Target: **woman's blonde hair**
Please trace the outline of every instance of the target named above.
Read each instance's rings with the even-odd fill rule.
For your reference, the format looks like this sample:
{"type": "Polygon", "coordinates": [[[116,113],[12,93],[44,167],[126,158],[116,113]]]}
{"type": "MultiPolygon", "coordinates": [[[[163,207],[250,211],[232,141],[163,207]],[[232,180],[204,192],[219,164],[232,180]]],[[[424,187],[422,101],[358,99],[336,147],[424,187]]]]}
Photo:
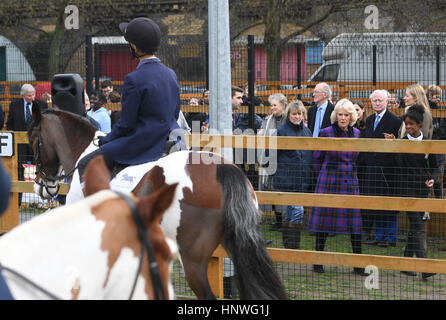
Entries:
{"type": "Polygon", "coordinates": [[[427,110],[431,113],[429,105],[424,89],[421,85],[417,84],[411,84],[413,85],[409,85],[406,89],[407,92],[415,98],[416,102],[416,103],[421,105],[427,110]]]}
{"type": "Polygon", "coordinates": [[[356,123],[358,116],[353,104],[350,100],[344,98],[337,102],[337,103],[330,117],[331,123],[335,123],[337,120],[337,115],[340,109],[343,109],[350,114],[350,119],[349,126],[353,126],[356,123]]]}
{"type": "Polygon", "coordinates": [[[303,115],[303,120],[307,120],[307,111],[305,107],[302,102],[303,101],[297,100],[292,100],[287,106],[285,112],[287,118],[289,118],[289,115],[291,111],[295,110],[300,111],[303,115]]]}
{"type": "Polygon", "coordinates": [[[284,94],[280,93],[276,93],[276,94],[269,95],[268,100],[271,105],[273,100],[277,100],[279,103],[283,105],[284,109],[286,108],[288,101],[287,97],[284,94]]]}

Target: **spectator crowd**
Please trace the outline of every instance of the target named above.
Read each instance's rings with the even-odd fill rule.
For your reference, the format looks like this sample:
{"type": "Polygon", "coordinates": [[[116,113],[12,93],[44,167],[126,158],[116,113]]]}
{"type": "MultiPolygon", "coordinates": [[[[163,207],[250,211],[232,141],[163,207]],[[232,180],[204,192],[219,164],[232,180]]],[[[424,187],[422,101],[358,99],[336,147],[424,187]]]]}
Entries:
{"type": "MultiPolygon", "coordinates": [[[[249,118],[247,114],[235,112],[249,103],[247,85],[242,88],[232,86],[233,131],[242,133],[249,129],[262,136],[315,137],[359,139],[363,138],[386,139],[426,140],[431,139],[446,140],[446,119],[434,116],[431,110],[440,109],[442,88],[432,85],[425,90],[420,84],[408,85],[402,98],[383,90],[376,90],[369,96],[372,114],[368,115],[363,101],[343,99],[337,101],[333,97],[332,88],[326,83],[318,83],[313,90],[313,101],[310,106],[298,99],[290,99],[282,93],[271,94],[265,101],[254,95],[253,100],[256,106],[270,106],[271,114],[254,114],[254,128],[249,128],[249,118]],[[395,114],[397,109],[404,109],[402,117],[395,114]]],[[[246,162],[246,152],[242,153],[243,161],[240,167],[247,175],[256,189],[270,191],[305,192],[356,195],[419,197],[444,197],[443,171],[445,160],[445,155],[399,154],[332,151],[278,150],[274,159],[267,150],[263,150],[255,160],[258,166],[246,162]],[[275,171],[268,170],[270,161],[276,161],[275,171]]],[[[384,247],[395,247],[398,240],[398,213],[394,211],[315,207],[308,208],[306,218],[304,207],[296,205],[283,206],[275,205],[262,205],[261,210],[274,212],[275,220],[270,229],[282,232],[284,248],[299,249],[302,230],[308,230],[315,238],[315,250],[323,251],[328,237],[343,234],[349,234],[353,253],[361,254],[363,244],[384,247]]],[[[101,132],[109,133],[119,117],[119,111],[108,110],[106,106],[111,103],[120,103],[120,95],[114,89],[111,81],[102,81],[101,90],[88,95],[84,91],[85,115],[101,132]]],[[[44,93],[39,100],[35,98],[35,89],[26,83],[21,90],[22,98],[11,102],[7,119],[0,108],[0,127],[6,126],[6,130],[25,131],[32,118],[32,109],[34,105],[42,110],[53,106],[50,94],[44,93]]],[[[429,214],[424,212],[407,213],[409,228],[404,256],[426,258],[426,249],[423,238],[429,214]]],[[[209,127],[208,112],[180,112],[178,125],[188,133],[193,132],[207,133],[209,127]]],[[[193,98],[189,101],[189,106],[209,105],[209,90],[204,90],[201,99],[193,98]]],[[[26,162],[31,153],[28,146],[21,146],[19,150],[19,161],[26,162]]],[[[313,272],[323,273],[325,268],[321,265],[313,265],[313,272]]],[[[359,275],[367,275],[363,268],[355,268],[354,272],[359,275]]],[[[19,164],[19,179],[23,179],[23,169],[19,164]]],[[[411,271],[401,271],[408,276],[417,275],[411,271]]],[[[423,280],[434,274],[422,273],[423,280]]]]}

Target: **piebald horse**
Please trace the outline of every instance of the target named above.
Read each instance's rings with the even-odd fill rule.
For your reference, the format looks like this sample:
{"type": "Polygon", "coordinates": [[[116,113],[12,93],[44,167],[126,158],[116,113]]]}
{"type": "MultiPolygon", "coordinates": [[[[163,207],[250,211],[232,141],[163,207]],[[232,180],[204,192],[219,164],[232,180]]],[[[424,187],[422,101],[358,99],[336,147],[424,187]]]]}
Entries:
{"type": "MultiPolygon", "coordinates": [[[[168,184],[179,183],[174,199],[161,221],[161,228],[168,237],[176,240],[179,250],[179,258],[182,264],[188,284],[199,299],[215,299],[207,278],[207,269],[210,258],[219,244],[223,246],[233,261],[238,280],[241,299],[286,299],[284,287],[267,252],[265,242],[260,230],[260,214],[254,190],[246,177],[240,169],[217,154],[206,152],[182,151],[173,153],[154,162],[139,165],[145,176],[127,190],[140,197],[150,194],[168,184]]],[[[82,197],[76,165],[82,155],[94,150],[94,141],[97,131],[85,118],[63,111],[50,109],[42,113],[36,109],[33,113],[33,122],[28,132],[29,140],[34,153],[37,167],[36,193],[48,198],[57,194],[60,173],[62,167],[71,184],[67,199],[67,203],[82,197]]],[[[126,170],[131,170],[139,166],[125,168],[112,182],[112,191],[120,188],[113,188],[113,182],[120,177],[126,177],[126,170]]]]}
{"type": "Polygon", "coordinates": [[[0,268],[13,297],[17,299],[143,299],[174,299],[174,294],[170,279],[170,271],[172,259],[177,251],[175,241],[164,236],[159,224],[162,216],[173,200],[176,185],[165,185],[150,195],[140,199],[129,193],[120,196],[116,193],[108,189],[110,175],[102,158],[98,158],[89,165],[85,174],[86,184],[86,193],[91,195],[78,202],[49,211],[13,229],[0,238],[0,268]],[[148,233],[147,248],[140,240],[138,236],[139,227],[148,233]],[[138,228],[133,219],[139,210],[138,218],[142,223],[138,228]],[[150,248],[146,254],[144,249],[150,248]]]}

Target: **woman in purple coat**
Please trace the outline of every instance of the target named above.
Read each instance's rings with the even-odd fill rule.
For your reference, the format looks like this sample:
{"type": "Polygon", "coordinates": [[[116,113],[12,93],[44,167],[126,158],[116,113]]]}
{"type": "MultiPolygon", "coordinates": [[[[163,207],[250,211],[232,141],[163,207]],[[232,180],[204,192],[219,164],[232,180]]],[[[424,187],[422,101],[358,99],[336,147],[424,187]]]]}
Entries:
{"type": "MultiPolygon", "coordinates": [[[[315,151],[313,155],[314,166],[317,176],[317,181],[315,193],[342,194],[359,195],[359,187],[356,166],[356,162],[359,152],[329,151],[315,151]]],[[[329,233],[342,234],[350,234],[353,253],[361,254],[361,218],[359,209],[333,208],[313,207],[310,212],[308,222],[308,229],[316,234],[316,250],[320,252],[324,250],[326,240],[329,233]]],[[[352,103],[346,99],[342,99],[336,105],[331,115],[331,119],[332,125],[320,131],[319,137],[348,138],[359,138],[360,133],[359,130],[353,127],[357,119],[357,113],[352,103]]],[[[323,265],[313,265],[313,271],[319,273],[324,273],[323,265]]],[[[363,268],[354,268],[355,273],[361,275],[366,275],[363,268]]]]}

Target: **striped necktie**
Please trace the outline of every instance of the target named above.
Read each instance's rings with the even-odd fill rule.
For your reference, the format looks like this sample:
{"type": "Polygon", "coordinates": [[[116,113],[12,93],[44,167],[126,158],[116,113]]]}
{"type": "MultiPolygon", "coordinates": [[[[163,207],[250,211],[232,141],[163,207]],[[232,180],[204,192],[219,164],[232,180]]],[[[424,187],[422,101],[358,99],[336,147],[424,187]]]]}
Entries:
{"type": "Polygon", "coordinates": [[[26,106],[25,121],[28,126],[29,122],[30,124],[32,120],[32,114],[30,108],[31,108],[31,104],[29,103],[27,103],[26,106]]]}

